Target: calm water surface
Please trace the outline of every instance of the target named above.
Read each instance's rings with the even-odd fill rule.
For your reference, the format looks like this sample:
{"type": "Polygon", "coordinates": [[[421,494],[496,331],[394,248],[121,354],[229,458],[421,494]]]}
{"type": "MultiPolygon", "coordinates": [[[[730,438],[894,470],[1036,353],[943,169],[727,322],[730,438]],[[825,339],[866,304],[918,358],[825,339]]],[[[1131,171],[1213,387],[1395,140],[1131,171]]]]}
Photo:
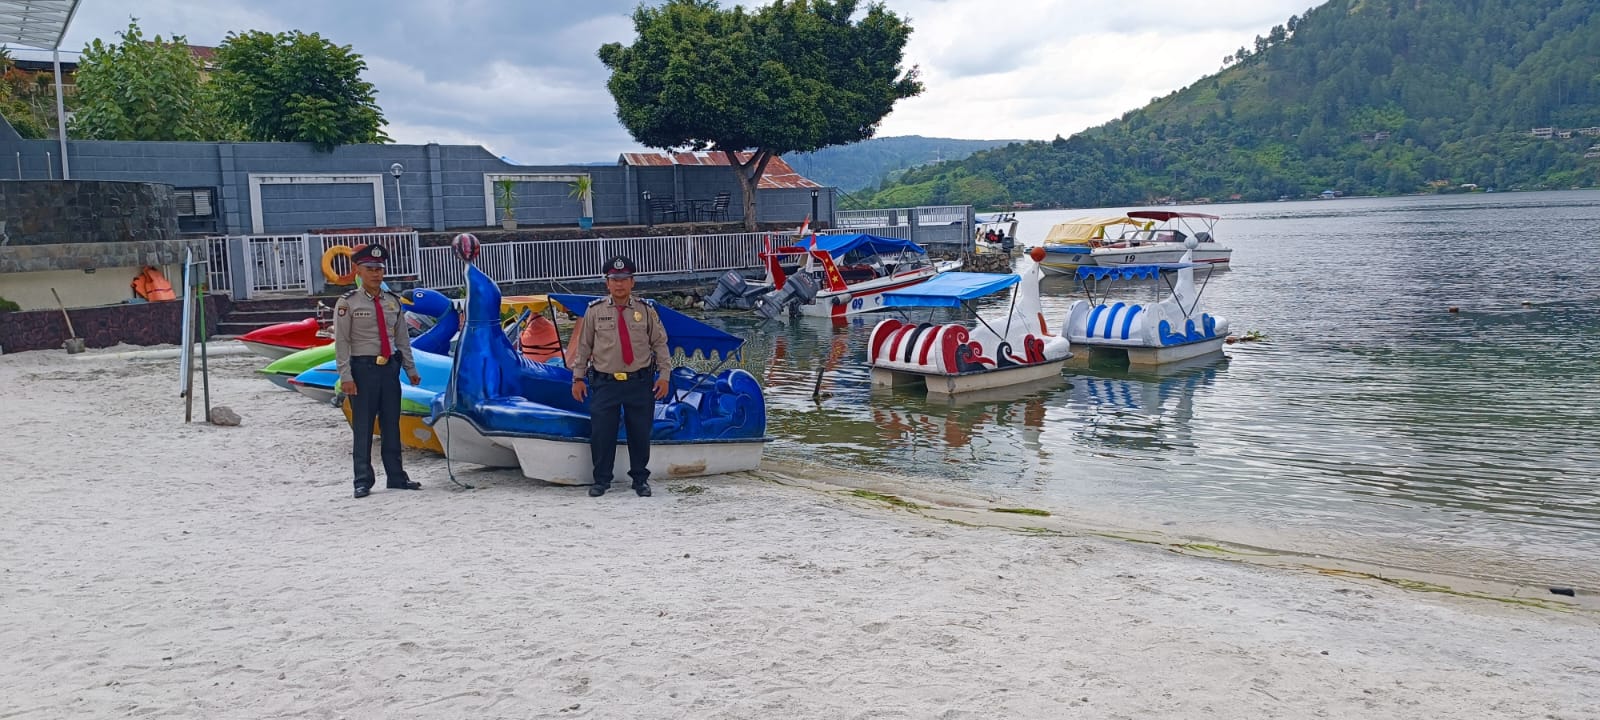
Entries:
{"type": "MultiPolygon", "coordinates": [[[[1155,530],[1488,578],[1600,587],[1600,256],[1600,190],[1210,206],[1200,209],[1224,216],[1215,235],[1234,250],[1233,269],[1213,274],[1204,296],[1212,312],[1230,319],[1235,334],[1259,330],[1268,340],[1227,346],[1226,358],[1155,375],[1110,366],[1068,371],[1062,379],[974,401],[928,402],[919,391],[871,390],[863,345],[877,313],[837,327],[823,318],[764,324],[743,316],[715,315],[712,321],[750,338],[745,365],[766,383],[775,454],[852,468],[903,472],[926,484],[979,490],[1095,524],[1155,530]],[[820,365],[822,398],[812,399],[820,365]]],[[[1096,211],[1045,211],[1020,215],[1023,242],[1036,244],[1056,222],[1096,211]]],[[[1046,314],[1056,323],[1081,292],[1064,279],[1046,279],[1046,314]]]]}

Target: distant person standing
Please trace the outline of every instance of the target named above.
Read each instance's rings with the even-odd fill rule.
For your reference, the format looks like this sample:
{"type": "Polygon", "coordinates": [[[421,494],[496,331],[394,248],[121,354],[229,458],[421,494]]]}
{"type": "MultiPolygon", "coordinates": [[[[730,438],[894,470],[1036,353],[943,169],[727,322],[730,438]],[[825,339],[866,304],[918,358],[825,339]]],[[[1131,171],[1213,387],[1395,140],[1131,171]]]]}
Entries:
{"type": "Polygon", "coordinates": [[[625,421],[629,454],[629,474],[634,492],[640,497],[651,497],[648,466],[655,400],[667,397],[670,376],[661,372],[663,364],[670,370],[670,353],[665,330],[653,304],[633,297],[635,264],[629,257],[617,256],[607,260],[602,270],[609,296],[590,303],[581,322],[570,362],[574,378],[571,395],[580,402],[588,398],[591,418],[591,457],[594,465],[593,482],[587,494],[594,498],[605,494],[613,480],[618,428],[625,421]]]}
{"type": "Polygon", "coordinates": [[[399,421],[401,395],[399,372],[403,368],[413,386],[421,382],[412,355],[400,297],[382,289],[387,251],[378,244],[360,247],[351,258],[361,285],[336,301],[334,322],[336,361],[342,393],[350,398],[352,409],[354,498],[366,498],[376,481],[371,459],[373,424],[376,416],[381,437],[381,452],[388,489],[420,490],[421,484],[410,480],[402,466],[399,421]]]}

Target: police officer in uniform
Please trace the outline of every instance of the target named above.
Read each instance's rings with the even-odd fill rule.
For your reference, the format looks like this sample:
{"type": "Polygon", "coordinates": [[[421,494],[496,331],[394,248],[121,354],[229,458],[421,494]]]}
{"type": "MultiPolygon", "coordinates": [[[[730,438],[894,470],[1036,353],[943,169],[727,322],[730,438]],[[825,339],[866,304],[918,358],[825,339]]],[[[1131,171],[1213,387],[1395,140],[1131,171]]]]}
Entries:
{"type": "Polygon", "coordinates": [[[413,386],[421,381],[413,360],[400,297],[394,293],[381,289],[387,252],[381,245],[371,244],[358,249],[351,257],[359,280],[358,288],[346,293],[336,302],[334,323],[336,360],[342,393],[350,398],[352,409],[354,498],[366,498],[376,481],[371,459],[372,431],[375,416],[381,436],[381,452],[388,489],[419,490],[421,484],[410,480],[402,467],[399,422],[401,395],[399,372],[403,368],[413,386]]]}
{"type": "Polygon", "coordinates": [[[571,395],[580,402],[588,398],[592,425],[590,444],[594,468],[593,483],[587,493],[594,498],[602,495],[609,489],[613,476],[619,421],[626,423],[632,487],[638,496],[651,497],[648,466],[655,399],[667,397],[671,358],[666,333],[653,304],[633,297],[635,263],[623,255],[606,260],[603,271],[609,296],[592,302],[587,308],[575,340],[570,365],[575,375],[571,395]]]}

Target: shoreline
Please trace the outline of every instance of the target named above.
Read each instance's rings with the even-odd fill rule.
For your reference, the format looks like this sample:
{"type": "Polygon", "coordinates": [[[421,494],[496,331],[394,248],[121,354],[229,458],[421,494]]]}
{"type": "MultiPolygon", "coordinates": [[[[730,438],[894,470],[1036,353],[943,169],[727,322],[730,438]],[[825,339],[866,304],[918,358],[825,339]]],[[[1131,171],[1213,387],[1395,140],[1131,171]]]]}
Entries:
{"type": "Polygon", "coordinates": [[[212,363],[211,398],[243,416],[242,428],[183,424],[175,361],[78,361],[56,351],[0,356],[0,399],[14,411],[0,420],[0,609],[0,672],[10,680],[0,716],[17,718],[165,714],[193,717],[946,717],[1280,717],[1593,718],[1600,701],[1600,616],[1589,607],[1544,609],[1320,571],[1296,558],[1278,567],[1226,544],[1061,525],[1068,518],[994,512],[995,498],[980,492],[923,493],[891,475],[853,474],[850,487],[830,481],[832,469],[778,460],[751,474],[660,481],[654,499],[616,493],[599,499],[504,472],[454,466],[472,492],[451,486],[443,459],[408,450],[405,465],[425,490],[349,498],[348,432],[340,415],[254,377],[256,359],[233,355],[212,363]]]}

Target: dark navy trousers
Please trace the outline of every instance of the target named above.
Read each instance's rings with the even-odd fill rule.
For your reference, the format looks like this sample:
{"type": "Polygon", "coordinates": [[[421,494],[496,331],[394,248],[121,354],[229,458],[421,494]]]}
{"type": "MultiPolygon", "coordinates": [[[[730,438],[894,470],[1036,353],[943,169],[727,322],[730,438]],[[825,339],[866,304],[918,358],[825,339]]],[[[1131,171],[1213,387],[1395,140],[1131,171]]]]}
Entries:
{"type": "Polygon", "coordinates": [[[400,363],[397,356],[384,365],[378,365],[372,356],[355,356],[350,359],[351,374],[358,392],[350,398],[352,413],[354,486],[371,488],[376,482],[371,458],[374,418],[381,436],[381,453],[387,485],[393,487],[410,481],[402,466],[399,421],[401,401],[400,363]]]}
{"type": "Polygon", "coordinates": [[[655,402],[653,392],[653,373],[642,371],[623,381],[615,380],[611,375],[591,372],[588,383],[590,388],[589,406],[591,417],[591,458],[594,465],[593,485],[608,489],[613,479],[619,426],[625,423],[630,461],[629,476],[634,487],[648,481],[650,474],[648,467],[655,402]]]}

